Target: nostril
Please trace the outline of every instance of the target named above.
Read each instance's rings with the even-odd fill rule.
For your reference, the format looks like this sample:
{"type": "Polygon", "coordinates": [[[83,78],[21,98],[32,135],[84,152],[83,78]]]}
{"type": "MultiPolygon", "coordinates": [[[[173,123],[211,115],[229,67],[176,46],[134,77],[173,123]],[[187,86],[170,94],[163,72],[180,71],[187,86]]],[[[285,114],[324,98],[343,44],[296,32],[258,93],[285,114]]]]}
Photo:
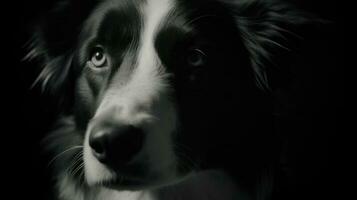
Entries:
{"type": "Polygon", "coordinates": [[[105,158],[107,141],[106,141],[107,139],[106,134],[102,133],[100,133],[91,134],[91,135],[89,139],[89,144],[93,151],[93,154],[101,161],[105,158]]]}
{"type": "Polygon", "coordinates": [[[104,132],[102,127],[97,127],[91,131],[89,140],[89,144],[93,151],[93,155],[101,162],[112,167],[117,168],[129,162],[139,153],[142,148],[144,140],[144,131],[140,128],[130,125],[122,125],[120,126],[115,126],[109,127],[111,128],[106,127],[104,132]]]}
{"type": "Polygon", "coordinates": [[[98,154],[104,153],[104,145],[100,138],[95,138],[90,140],[90,145],[93,150],[97,153],[100,153],[98,154]]]}

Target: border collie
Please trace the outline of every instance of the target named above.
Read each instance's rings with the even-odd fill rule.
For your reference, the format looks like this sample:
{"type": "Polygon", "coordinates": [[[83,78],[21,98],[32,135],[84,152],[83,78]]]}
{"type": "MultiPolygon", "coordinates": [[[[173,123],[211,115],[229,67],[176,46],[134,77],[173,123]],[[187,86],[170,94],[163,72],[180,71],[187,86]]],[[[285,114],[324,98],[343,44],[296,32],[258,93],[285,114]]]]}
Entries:
{"type": "Polygon", "coordinates": [[[56,198],[62,200],[169,200],[173,199],[206,200],[269,199],[272,195],[274,167],[278,148],[273,132],[270,67],[274,67],[275,59],[285,48],[297,27],[308,22],[306,15],[285,2],[268,0],[73,0],[60,2],[39,24],[35,32],[28,58],[41,62],[42,70],[36,82],[44,92],[51,94],[61,112],[54,129],[45,140],[46,150],[54,154],[51,163],[56,184],[56,198]]]}

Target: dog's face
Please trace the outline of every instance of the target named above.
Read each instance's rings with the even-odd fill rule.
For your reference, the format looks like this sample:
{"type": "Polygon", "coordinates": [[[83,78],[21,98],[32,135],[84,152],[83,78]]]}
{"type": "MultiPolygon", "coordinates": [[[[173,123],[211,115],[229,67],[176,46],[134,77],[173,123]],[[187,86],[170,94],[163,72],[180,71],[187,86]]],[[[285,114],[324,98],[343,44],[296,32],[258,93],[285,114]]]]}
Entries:
{"type": "MultiPolygon", "coordinates": [[[[80,20],[80,30],[65,34],[72,40],[63,41],[65,48],[47,56],[49,67],[56,62],[64,64],[61,70],[56,69],[42,75],[45,83],[55,76],[58,71],[66,72],[61,81],[69,85],[72,100],[71,111],[75,118],[76,127],[82,131],[83,156],[85,180],[90,185],[105,185],[112,188],[123,189],[137,189],[166,185],[182,179],[197,167],[224,167],[216,163],[223,163],[233,158],[223,158],[232,150],[239,151],[235,154],[239,160],[241,155],[247,155],[246,148],[252,153],[261,142],[252,143],[256,136],[253,125],[260,120],[255,114],[263,114],[268,103],[254,82],[258,79],[264,83],[262,69],[258,69],[259,63],[253,63],[252,59],[263,57],[266,52],[257,50],[264,44],[266,35],[257,35],[269,27],[264,24],[258,27],[255,34],[247,33],[248,28],[240,27],[234,14],[237,10],[229,10],[227,2],[223,1],[147,0],[107,0],[94,4],[80,20]],[[246,37],[258,37],[253,40],[246,37]]],[[[41,50],[37,49],[33,54],[41,54],[41,50]]],[[[50,44],[45,44],[46,48],[52,48],[50,44]]],[[[242,18],[242,27],[246,19],[242,18]]],[[[251,27],[257,26],[252,22],[251,27]]],[[[268,137],[260,135],[262,139],[268,137]]]]}
{"type": "MultiPolygon", "coordinates": [[[[119,182],[123,185],[144,186],[162,184],[179,179],[191,170],[191,164],[181,160],[182,148],[200,148],[205,138],[209,138],[209,133],[224,135],[227,129],[221,127],[219,118],[227,116],[227,109],[235,109],[222,104],[239,91],[239,86],[233,85],[231,73],[243,73],[248,77],[248,58],[244,56],[243,45],[240,41],[238,31],[234,25],[234,21],[218,9],[214,12],[210,11],[214,4],[208,4],[198,13],[183,12],[194,8],[186,7],[173,0],[153,0],[147,1],[116,1],[99,5],[85,23],[78,49],[79,72],[76,84],[75,107],[86,128],[84,147],[85,176],[89,184],[97,184],[103,182],[119,182]],[[204,138],[188,147],[177,141],[182,134],[204,138]]],[[[247,84],[241,79],[241,84],[247,84]]],[[[240,76],[235,74],[235,79],[240,76]]]]}

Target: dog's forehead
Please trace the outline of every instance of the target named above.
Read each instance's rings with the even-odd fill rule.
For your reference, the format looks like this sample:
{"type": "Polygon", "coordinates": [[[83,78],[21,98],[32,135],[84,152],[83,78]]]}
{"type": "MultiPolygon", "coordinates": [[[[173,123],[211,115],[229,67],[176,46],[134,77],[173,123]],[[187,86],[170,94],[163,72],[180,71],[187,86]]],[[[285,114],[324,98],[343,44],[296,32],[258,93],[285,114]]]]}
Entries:
{"type": "Polygon", "coordinates": [[[132,37],[136,39],[141,36],[137,33],[153,33],[159,31],[159,27],[170,22],[168,19],[170,14],[174,9],[177,0],[110,0],[100,4],[93,12],[87,23],[91,28],[91,32],[104,40],[108,40],[112,43],[121,37],[132,37]]]}

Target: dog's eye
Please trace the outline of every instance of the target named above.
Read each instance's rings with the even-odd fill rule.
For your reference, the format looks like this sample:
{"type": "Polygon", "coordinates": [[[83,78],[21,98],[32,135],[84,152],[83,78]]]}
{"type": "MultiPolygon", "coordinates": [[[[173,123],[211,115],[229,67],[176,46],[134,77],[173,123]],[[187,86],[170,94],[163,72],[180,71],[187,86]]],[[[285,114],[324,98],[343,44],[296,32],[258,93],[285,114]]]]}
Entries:
{"type": "Polygon", "coordinates": [[[103,48],[99,46],[98,46],[94,48],[91,54],[91,60],[90,60],[95,67],[102,67],[106,64],[107,60],[107,57],[105,53],[103,48]]]}
{"type": "Polygon", "coordinates": [[[206,64],[207,57],[205,53],[202,50],[198,49],[194,49],[190,50],[186,59],[187,59],[187,63],[192,66],[197,67],[198,67],[202,66],[206,64]]]}

